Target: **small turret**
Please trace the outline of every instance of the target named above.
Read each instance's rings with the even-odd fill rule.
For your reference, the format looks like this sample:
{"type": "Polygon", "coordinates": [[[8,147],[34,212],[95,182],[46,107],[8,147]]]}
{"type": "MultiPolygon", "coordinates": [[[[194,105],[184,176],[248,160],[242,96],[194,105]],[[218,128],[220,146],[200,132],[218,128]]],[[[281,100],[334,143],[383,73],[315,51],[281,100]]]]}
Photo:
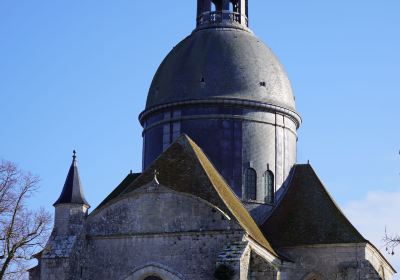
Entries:
{"type": "Polygon", "coordinates": [[[61,195],[54,204],[55,210],[55,216],[54,227],[50,237],[39,259],[39,268],[31,272],[31,279],[55,279],[60,280],[75,279],[76,270],[83,268],[75,263],[72,256],[74,248],[79,242],[83,242],[83,231],[90,206],[84,196],[77,166],[76,153],[77,152],[73,151],[73,160],[66,179],[61,195]]]}
{"type": "Polygon", "coordinates": [[[54,229],[58,235],[74,235],[81,229],[90,207],[84,196],[77,165],[76,155],[76,151],[73,151],[73,160],[70,168],[61,194],[57,201],[54,203],[55,211],[55,220],[54,229]]]}

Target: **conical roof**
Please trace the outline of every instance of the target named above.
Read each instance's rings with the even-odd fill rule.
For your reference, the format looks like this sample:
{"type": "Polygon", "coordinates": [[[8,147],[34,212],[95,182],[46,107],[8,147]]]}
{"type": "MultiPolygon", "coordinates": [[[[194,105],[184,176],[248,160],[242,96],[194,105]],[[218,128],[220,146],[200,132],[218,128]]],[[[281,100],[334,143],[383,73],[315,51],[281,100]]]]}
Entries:
{"type": "Polygon", "coordinates": [[[81,182],[77,165],[76,157],[76,153],[74,150],[73,155],[73,160],[68,173],[62,192],[59,198],[54,204],[54,206],[61,204],[81,204],[90,207],[84,196],[81,182]]]}

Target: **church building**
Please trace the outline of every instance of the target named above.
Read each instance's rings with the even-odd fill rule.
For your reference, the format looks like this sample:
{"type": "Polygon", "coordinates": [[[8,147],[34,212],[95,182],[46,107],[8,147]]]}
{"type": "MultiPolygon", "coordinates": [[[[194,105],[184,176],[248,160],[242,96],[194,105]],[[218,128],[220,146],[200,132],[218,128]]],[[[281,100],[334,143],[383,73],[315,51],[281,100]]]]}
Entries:
{"type": "Polygon", "coordinates": [[[61,194],[54,204],[55,216],[54,228],[45,249],[36,256],[39,264],[30,270],[30,280],[273,280],[354,280],[359,279],[392,280],[395,270],[375,246],[363,237],[338,207],[310,164],[297,164],[297,131],[303,121],[296,109],[293,91],[285,70],[273,53],[249,28],[248,0],[197,0],[197,25],[193,32],[173,48],[161,64],[155,75],[149,90],[145,110],[138,116],[143,129],[143,152],[141,173],[130,173],[91,213],[89,203],[84,196],[75,153],[61,194]]]}

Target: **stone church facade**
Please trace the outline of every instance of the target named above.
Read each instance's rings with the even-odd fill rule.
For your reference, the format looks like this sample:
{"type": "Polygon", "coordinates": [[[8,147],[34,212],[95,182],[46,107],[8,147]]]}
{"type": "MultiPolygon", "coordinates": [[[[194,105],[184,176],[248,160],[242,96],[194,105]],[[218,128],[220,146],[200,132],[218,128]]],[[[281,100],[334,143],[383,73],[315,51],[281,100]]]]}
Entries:
{"type": "Polygon", "coordinates": [[[84,197],[75,154],[60,197],[55,203],[55,220],[53,232],[44,250],[36,256],[39,264],[30,270],[30,280],[110,279],[123,280],[245,280],[319,280],[392,279],[395,271],[378,249],[361,235],[340,210],[310,165],[296,163],[297,130],[301,124],[301,116],[296,112],[295,100],[289,80],[282,66],[272,51],[255,36],[248,26],[248,0],[197,0],[197,25],[194,31],[174,48],[161,64],[150,87],[146,107],[139,117],[143,130],[143,169],[141,173],[130,173],[95,210],[89,213],[90,206],[84,197]]]}

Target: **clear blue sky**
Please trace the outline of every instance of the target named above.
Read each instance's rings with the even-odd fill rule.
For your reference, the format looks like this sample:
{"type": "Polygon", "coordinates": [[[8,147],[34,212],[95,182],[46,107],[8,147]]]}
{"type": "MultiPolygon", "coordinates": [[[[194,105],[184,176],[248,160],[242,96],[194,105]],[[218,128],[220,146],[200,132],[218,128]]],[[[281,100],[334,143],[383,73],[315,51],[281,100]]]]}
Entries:
{"type": "MultiPolygon", "coordinates": [[[[77,149],[81,175],[88,201],[95,207],[131,170],[141,171],[141,129],[137,117],[144,107],[147,91],[154,73],[164,56],[182,39],[193,30],[195,22],[195,0],[176,1],[176,5],[169,5],[169,1],[115,1],[93,0],[50,1],[4,0],[0,2],[0,110],[1,114],[0,157],[16,162],[23,168],[42,177],[40,193],[34,200],[33,206],[46,206],[49,210],[61,191],[71,159],[72,150],[77,149]]],[[[400,117],[400,16],[400,0],[375,1],[369,0],[339,1],[288,1],[250,0],[250,25],[254,32],[274,50],[287,70],[295,91],[298,110],[305,121],[299,131],[298,156],[300,163],[309,159],[323,181],[340,205],[345,208],[354,201],[361,201],[371,192],[383,192],[394,195],[400,192],[399,163],[400,133],[398,121],[400,117]]]]}

